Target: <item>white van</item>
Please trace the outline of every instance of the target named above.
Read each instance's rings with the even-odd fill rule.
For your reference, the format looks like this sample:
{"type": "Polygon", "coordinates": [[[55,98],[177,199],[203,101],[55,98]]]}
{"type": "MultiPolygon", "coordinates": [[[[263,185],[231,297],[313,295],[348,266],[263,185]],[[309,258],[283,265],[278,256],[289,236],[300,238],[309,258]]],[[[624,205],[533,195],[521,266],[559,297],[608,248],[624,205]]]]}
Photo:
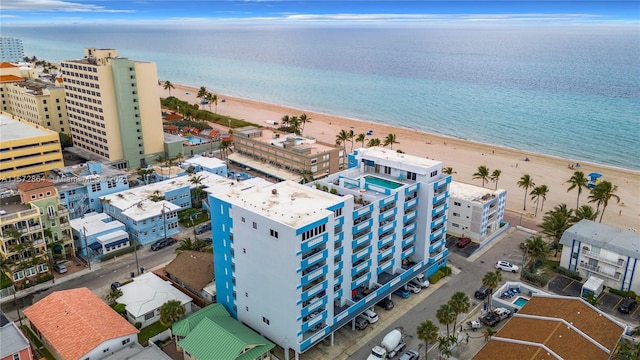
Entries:
{"type": "Polygon", "coordinates": [[[358,316],[366,320],[371,324],[372,324],[378,321],[378,317],[376,313],[371,309],[368,309],[358,316]]]}
{"type": "Polygon", "coordinates": [[[420,285],[423,288],[428,288],[430,284],[429,280],[422,274],[419,274],[416,278],[411,281],[415,283],[420,285]]]}

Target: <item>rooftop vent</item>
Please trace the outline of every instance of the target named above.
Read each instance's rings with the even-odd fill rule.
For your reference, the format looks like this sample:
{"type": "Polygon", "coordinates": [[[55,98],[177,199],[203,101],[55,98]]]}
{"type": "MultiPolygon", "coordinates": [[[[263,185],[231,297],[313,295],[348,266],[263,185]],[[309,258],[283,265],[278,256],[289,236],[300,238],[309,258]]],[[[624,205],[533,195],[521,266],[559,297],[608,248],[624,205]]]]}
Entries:
{"type": "Polygon", "coordinates": [[[277,195],[277,189],[272,189],[272,191],[271,191],[273,195],[277,195]]]}

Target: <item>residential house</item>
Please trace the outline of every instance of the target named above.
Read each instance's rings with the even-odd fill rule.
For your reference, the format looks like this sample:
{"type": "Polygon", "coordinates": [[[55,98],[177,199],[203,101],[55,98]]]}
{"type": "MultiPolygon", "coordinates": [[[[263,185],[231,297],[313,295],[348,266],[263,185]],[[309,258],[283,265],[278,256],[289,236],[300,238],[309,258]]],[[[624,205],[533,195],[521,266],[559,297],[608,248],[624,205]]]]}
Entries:
{"type": "Polygon", "coordinates": [[[71,290],[56,291],[24,310],[24,314],[29,321],[31,329],[47,348],[57,359],[66,360],[96,360],[101,359],[138,340],[137,335],[139,331],[111,308],[106,303],[87,288],[76,288],[71,290]]]}
{"type": "Polygon", "coordinates": [[[275,345],[240,322],[232,318],[221,304],[212,304],[173,324],[172,332],[176,340],[178,350],[182,351],[185,360],[204,360],[208,359],[231,360],[268,360],[272,359],[270,352],[275,345]]]}
{"type": "Polygon", "coordinates": [[[190,251],[184,251],[177,255],[175,259],[165,266],[164,270],[168,278],[179,286],[184,288],[194,295],[208,303],[215,302],[215,291],[212,295],[207,289],[214,283],[214,275],[213,256],[211,252],[206,252],[190,251]]]}
{"type": "Polygon", "coordinates": [[[191,313],[191,309],[192,299],[179,290],[172,286],[170,282],[162,279],[150,271],[134,278],[132,282],[120,287],[122,294],[116,301],[126,305],[126,316],[131,324],[135,324],[139,322],[145,327],[160,320],[160,309],[162,305],[171,300],[177,300],[184,306],[187,314],[191,313]]]}
{"type": "Polygon", "coordinates": [[[636,276],[640,271],[640,234],[631,230],[624,230],[608,225],[588,220],[582,220],[565,231],[559,241],[563,246],[561,255],[560,266],[579,273],[584,278],[595,276],[604,280],[604,285],[616,289],[640,293],[640,276],[636,276]]]}
{"type": "Polygon", "coordinates": [[[227,167],[226,162],[220,159],[212,157],[206,157],[197,155],[193,157],[185,160],[184,160],[180,166],[185,170],[191,168],[196,172],[204,171],[205,172],[216,174],[223,177],[227,177],[227,167]]]}
{"type": "Polygon", "coordinates": [[[16,185],[19,190],[21,201],[25,204],[29,204],[30,208],[38,208],[41,218],[40,222],[43,226],[46,244],[51,253],[54,262],[60,260],[66,260],[75,256],[75,248],[70,227],[68,210],[60,204],[57,190],[53,182],[44,179],[37,181],[29,181],[21,182],[16,185]]]}
{"type": "Polygon", "coordinates": [[[208,193],[211,212],[217,301],[235,318],[276,342],[288,352],[292,348],[298,356],[356,318],[360,314],[410,281],[420,276],[428,277],[447,264],[448,253],[445,243],[450,176],[443,173],[441,162],[376,147],[356,150],[349,158],[349,169],[305,185],[285,181],[263,187],[240,187],[246,182],[208,193]]]}
{"type": "Polygon", "coordinates": [[[58,190],[61,204],[68,209],[70,218],[73,219],[80,217],[87,213],[94,212],[102,212],[102,204],[100,201],[100,197],[129,189],[128,173],[124,171],[103,163],[94,161],[89,161],[82,164],[58,168],[54,169],[52,173],[55,174],[54,181],[58,190]]]}
{"type": "Polygon", "coordinates": [[[29,341],[15,323],[8,320],[4,313],[0,312],[0,337],[1,341],[0,350],[0,360],[34,360],[35,358],[31,349],[31,346],[29,341]]]}
{"type": "Polygon", "coordinates": [[[506,353],[510,359],[527,360],[542,359],[589,360],[606,360],[611,359],[617,344],[623,336],[626,326],[588,303],[581,298],[552,295],[534,295],[489,341],[473,359],[478,360],[491,360],[505,358],[506,353]]]}
{"type": "Polygon", "coordinates": [[[76,242],[76,248],[79,249],[79,253],[85,258],[88,254],[91,259],[95,258],[100,259],[102,255],[130,246],[131,244],[125,225],[119,221],[112,218],[108,215],[104,213],[89,213],[80,218],[71,220],[71,227],[73,230],[73,237],[76,242]]]}
{"type": "Polygon", "coordinates": [[[504,213],[506,205],[506,191],[502,189],[493,190],[470,184],[452,181],[450,185],[449,196],[450,194],[450,208],[447,218],[447,230],[448,234],[459,237],[468,237],[474,242],[481,245],[485,244],[508,228],[503,226],[504,213]]]}

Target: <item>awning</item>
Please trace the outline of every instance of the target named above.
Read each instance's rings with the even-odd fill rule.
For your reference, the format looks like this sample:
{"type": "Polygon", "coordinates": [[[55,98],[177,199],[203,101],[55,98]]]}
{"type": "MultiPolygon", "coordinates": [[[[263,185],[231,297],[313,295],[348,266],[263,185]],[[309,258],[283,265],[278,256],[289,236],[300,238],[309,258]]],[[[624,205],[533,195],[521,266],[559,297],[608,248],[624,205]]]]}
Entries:
{"type": "Polygon", "coordinates": [[[103,245],[98,242],[94,242],[90,244],[89,243],[89,248],[95,251],[97,251],[101,249],[103,245]]]}
{"type": "Polygon", "coordinates": [[[245,156],[237,153],[233,153],[228,156],[229,160],[242,165],[282,180],[288,180],[300,183],[302,180],[304,178],[300,175],[272,165],[258,161],[248,156],[245,156]]]}
{"type": "Polygon", "coordinates": [[[127,238],[123,239],[122,239],[103,245],[107,248],[115,246],[128,242],[130,240],[127,238]]]}

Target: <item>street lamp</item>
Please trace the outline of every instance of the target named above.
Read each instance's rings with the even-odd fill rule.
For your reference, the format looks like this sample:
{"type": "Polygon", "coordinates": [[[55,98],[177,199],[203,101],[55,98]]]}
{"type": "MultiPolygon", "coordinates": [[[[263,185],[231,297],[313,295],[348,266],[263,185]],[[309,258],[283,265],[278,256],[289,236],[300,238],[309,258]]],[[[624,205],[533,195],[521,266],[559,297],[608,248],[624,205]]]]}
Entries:
{"type": "Polygon", "coordinates": [[[166,211],[165,213],[166,204],[163,203],[161,212],[163,216],[163,221],[164,235],[164,239],[168,238],[167,237],[166,219],[166,211]]]}
{"type": "Polygon", "coordinates": [[[91,270],[91,262],[90,257],[89,250],[87,242],[87,238],[86,231],[87,231],[85,226],[82,227],[83,231],[85,246],[85,248],[87,259],[89,270],[91,270]]]}
{"type": "Polygon", "coordinates": [[[520,277],[521,281],[523,277],[523,273],[526,269],[526,258],[528,251],[528,243],[524,243],[524,247],[522,268],[520,273],[520,277]]]}

